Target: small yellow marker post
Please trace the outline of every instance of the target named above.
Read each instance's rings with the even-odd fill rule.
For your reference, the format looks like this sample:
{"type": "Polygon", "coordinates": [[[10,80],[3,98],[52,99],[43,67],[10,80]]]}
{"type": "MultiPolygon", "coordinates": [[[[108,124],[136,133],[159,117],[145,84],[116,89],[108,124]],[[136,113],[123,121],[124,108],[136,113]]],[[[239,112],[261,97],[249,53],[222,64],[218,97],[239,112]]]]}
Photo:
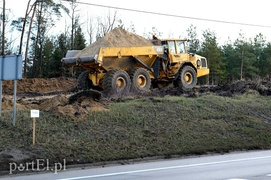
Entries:
{"type": "Polygon", "coordinates": [[[36,139],[36,118],[39,118],[39,110],[31,110],[31,118],[33,118],[33,145],[35,145],[36,139]]]}

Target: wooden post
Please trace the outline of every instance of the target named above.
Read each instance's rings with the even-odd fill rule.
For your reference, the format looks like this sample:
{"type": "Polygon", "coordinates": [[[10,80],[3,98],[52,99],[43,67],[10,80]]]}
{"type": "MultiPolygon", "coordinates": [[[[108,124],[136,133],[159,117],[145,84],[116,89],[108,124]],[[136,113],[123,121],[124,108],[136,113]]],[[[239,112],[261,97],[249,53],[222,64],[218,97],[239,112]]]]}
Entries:
{"type": "Polygon", "coordinates": [[[35,145],[36,139],[36,119],[34,116],[33,121],[33,145],[35,145]]]}
{"type": "Polygon", "coordinates": [[[39,118],[39,110],[31,110],[30,116],[31,116],[32,119],[33,117],[33,145],[35,145],[36,139],[36,118],[39,118]]]}

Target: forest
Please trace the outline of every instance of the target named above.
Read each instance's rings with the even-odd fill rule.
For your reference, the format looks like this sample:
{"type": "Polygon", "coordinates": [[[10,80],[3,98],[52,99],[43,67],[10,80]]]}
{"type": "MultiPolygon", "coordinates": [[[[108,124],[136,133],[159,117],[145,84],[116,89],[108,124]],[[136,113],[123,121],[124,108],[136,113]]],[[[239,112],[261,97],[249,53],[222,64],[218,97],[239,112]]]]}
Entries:
{"type": "MultiPolygon", "coordinates": [[[[28,0],[27,8],[25,6],[25,16],[14,19],[10,18],[9,12],[5,7],[5,0],[3,0],[1,17],[1,35],[0,39],[1,45],[0,51],[1,55],[18,54],[23,54],[23,74],[25,78],[48,78],[64,76],[77,76],[77,73],[69,71],[62,65],[61,60],[69,49],[80,50],[94,42],[116,27],[121,27],[131,32],[136,33],[136,27],[132,24],[127,25],[123,23],[117,12],[108,11],[107,15],[103,16],[95,17],[90,16],[83,27],[80,21],[80,16],[77,10],[78,6],[76,0],[66,0],[66,4],[57,2],[54,0],[28,0]],[[70,19],[70,25],[65,27],[57,34],[50,33],[50,30],[57,27],[60,20],[65,13],[70,19]],[[14,42],[9,38],[11,33],[20,33],[20,41],[19,45],[14,47],[14,42]],[[83,32],[82,28],[86,28],[83,32]]],[[[210,75],[198,82],[206,83],[212,85],[222,84],[238,80],[255,80],[259,79],[270,78],[271,74],[271,42],[268,42],[263,34],[259,33],[254,38],[246,38],[244,32],[239,32],[238,38],[233,41],[230,40],[222,45],[218,43],[218,38],[215,31],[210,28],[206,29],[200,35],[197,30],[197,27],[192,24],[186,29],[186,35],[181,35],[191,40],[188,47],[190,52],[199,54],[207,58],[210,71],[210,75]]],[[[141,36],[150,39],[154,33],[158,37],[164,32],[160,32],[155,26],[141,36]]]]}

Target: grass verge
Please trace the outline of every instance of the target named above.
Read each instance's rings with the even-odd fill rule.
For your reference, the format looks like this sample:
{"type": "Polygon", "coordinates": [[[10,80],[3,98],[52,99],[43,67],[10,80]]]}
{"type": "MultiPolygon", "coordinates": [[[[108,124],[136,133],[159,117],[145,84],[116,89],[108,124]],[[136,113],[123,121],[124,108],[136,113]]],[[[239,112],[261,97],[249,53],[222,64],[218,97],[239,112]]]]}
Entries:
{"type": "Polygon", "coordinates": [[[176,155],[204,154],[210,152],[225,152],[237,150],[266,149],[271,147],[271,104],[270,102],[271,98],[257,95],[241,95],[231,98],[212,95],[207,95],[194,98],[169,96],[162,98],[153,98],[127,99],[121,102],[115,103],[110,103],[108,111],[91,111],[87,119],[82,119],[74,120],[64,117],[56,116],[46,112],[41,112],[40,118],[37,119],[37,142],[35,146],[32,145],[32,121],[29,116],[29,111],[18,111],[17,116],[17,122],[15,127],[12,126],[11,121],[10,112],[3,112],[0,124],[0,170],[8,170],[10,161],[23,162],[31,161],[38,158],[48,159],[52,162],[59,162],[66,158],[67,164],[90,163],[118,160],[123,160],[156,156],[170,157],[176,155]]]}

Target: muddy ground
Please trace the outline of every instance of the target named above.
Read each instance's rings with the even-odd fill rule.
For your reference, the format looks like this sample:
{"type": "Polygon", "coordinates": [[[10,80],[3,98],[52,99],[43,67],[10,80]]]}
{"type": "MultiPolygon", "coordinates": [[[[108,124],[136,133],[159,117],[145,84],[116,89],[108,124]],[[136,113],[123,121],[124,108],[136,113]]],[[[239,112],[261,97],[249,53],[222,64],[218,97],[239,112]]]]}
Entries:
{"type": "MultiPolygon", "coordinates": [[[[82,92],[78,92],[76,89],[76,79],[70,78],[63,78],[41,79],[36,78],[32,79],[25,79],[18,81],[17,88],[17,109],[25,110],[36,109],[43,111],[49,112],[56,115],[67,116],[73,118],[83,118],[92,110],[106,110],[108,102],[118,101],[118,98],[112,99],[108,99],[103,97],[102,93],[94,90],[82,92]]],[[[262,80],[260,81],[238,81],[224,85],[212,86],[198,86],[190,92],[183,92],[180,88],[169,87],[152,89],[144,95],[130,95],[129,98],[137,98],[141,96],[148,96],[161,97],[169,95],[172,96],[184,96],[195,97],[210,93],[212,93],[221,96],[226,96],[231,97],[238,94],[259,94],[265,96],[271,95],[271,80],[262,80]]],[[[3,111],[12,109],[13,101],[13,81],[3,81],[3,96],[2,101],[3,111]]]]}

